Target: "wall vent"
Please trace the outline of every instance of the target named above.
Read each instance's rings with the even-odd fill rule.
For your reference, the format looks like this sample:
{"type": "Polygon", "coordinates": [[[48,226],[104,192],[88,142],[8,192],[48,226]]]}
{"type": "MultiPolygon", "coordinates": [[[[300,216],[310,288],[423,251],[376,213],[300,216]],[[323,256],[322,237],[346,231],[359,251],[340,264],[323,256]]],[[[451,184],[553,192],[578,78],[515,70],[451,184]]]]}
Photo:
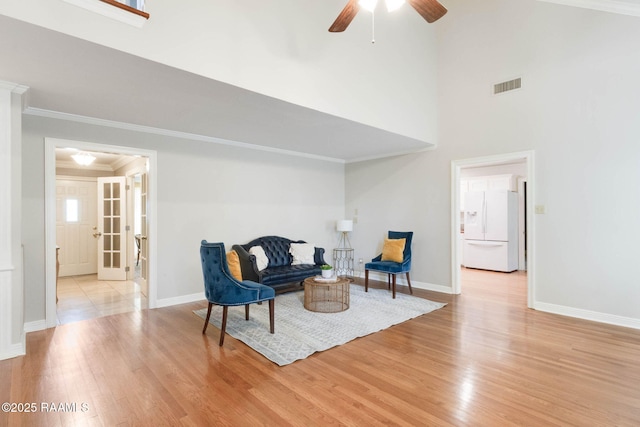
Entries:
{"type": "Polygon", "coordinates": [[[494,95],[521,88],[521,78],[517,78],[512,80],[499,83],[494,85],[494,95]]]}

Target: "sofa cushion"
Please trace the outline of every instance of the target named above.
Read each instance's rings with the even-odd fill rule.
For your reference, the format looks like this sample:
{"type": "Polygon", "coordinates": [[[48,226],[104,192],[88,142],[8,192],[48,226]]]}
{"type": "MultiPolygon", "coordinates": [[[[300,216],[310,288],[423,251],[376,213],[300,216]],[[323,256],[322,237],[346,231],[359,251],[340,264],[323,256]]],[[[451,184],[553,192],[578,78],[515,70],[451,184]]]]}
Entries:
{"type": "Polygon", "coordinates": [[[385,238],[382,254],[381,261],[390,261],[399,263],[403,263],[403,254],[405,246],[406,240],[405,238],[399,239],[393,239],[385,238]]]}
{"type": "Polygon", "coordinates": [[[249,249],[249,253],[256,257],[256,261],[257,267],[259,271],[266,269],[270,262],[270,261],[264,250],[261,246],[254,246],[249,249]]]}
{"type": "Polygon", "coordinates": [[[237,252],[234,250],[231,251],[227,252],[226,257],[229,270],[234,278],[239,281],[243,281],[239,258],[237,252]]]}
{"type": "Polygon", "coordinates": [[[320,266],[304,264],[296,265],[274,267],[270,267],[262,272],[261,283],[267,285],[295,282],[300,282],[306,278],[309,277],[321,274],[320,266]]]}
{"type": "Polygon", "coordinates": [[[314,245],[307,243],[291,243],[289,251],[292,256],[292,261],[291,265],[308,264],[315,264],[315,249],[314,245]]]}

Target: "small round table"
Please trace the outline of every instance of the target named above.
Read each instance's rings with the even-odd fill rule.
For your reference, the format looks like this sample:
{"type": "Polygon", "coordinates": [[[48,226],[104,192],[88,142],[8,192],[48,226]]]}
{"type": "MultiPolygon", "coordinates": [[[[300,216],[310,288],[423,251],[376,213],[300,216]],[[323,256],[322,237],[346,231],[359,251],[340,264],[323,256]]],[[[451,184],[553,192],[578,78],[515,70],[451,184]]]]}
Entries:
{"type": "Polygon", "coordinates": [[[316,277],[310,277],[304,280],[304,308],[310,311],[326,313],[333,313],[347,310],[349,307],[350,285],[351,281],[346,278],[340,278],[339,276],[335,282],[331,281],[316,280],[316,277]]]}

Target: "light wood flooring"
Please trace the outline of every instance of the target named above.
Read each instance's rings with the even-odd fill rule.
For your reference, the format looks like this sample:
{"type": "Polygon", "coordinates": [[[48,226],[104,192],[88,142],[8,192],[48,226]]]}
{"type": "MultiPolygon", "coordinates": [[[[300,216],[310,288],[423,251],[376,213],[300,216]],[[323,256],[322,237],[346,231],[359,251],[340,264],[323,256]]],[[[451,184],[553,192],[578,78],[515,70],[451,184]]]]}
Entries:
{"type": "Polygon", "coordinates": [[[549,314],[526,309],[526,275],[519,273],[508,274],[463,270],[463,293],[459,297],[414,289],[417,296],[448,303],[447,307],[280,368],[242,343],[227,335],[223,348],[217,347],[219,329],[210,326],[205,337],[201,334],[202,320],[191,312],[205,306],[205,301],[164,308],[131,312],[67,324],[27,335],[27,356],[0,362],[0,402],[77,403],[77,412],[0,414],[0,426],[124,426],[128,425],[171,426],[316,426],[339,425],[362,426],[390,425],[427,426],[640,426],[640,331],[549,314]]]}
{"type": "Polygon", "coordinates": [[[116,314],[142,310],[148,307],[146,296],[142,293],[139,285],[134,281],[98,281],[96,274],[88,275],[62,277],[58,278],[57,291],[58,298],[57,307],[57,313],[58,325],[116,314]]]}

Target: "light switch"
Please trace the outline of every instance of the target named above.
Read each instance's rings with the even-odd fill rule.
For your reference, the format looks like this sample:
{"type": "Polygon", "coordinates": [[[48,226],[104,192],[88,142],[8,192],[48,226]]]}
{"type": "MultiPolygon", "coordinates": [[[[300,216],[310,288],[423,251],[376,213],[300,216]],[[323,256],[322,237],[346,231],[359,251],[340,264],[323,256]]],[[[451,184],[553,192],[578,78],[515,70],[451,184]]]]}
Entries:
{"type": "Polygon", "coordinates": [[[546,212],[545,206],[543,205],[535,205],[535,213],[538,214],[545,214],[546,212]]]}

